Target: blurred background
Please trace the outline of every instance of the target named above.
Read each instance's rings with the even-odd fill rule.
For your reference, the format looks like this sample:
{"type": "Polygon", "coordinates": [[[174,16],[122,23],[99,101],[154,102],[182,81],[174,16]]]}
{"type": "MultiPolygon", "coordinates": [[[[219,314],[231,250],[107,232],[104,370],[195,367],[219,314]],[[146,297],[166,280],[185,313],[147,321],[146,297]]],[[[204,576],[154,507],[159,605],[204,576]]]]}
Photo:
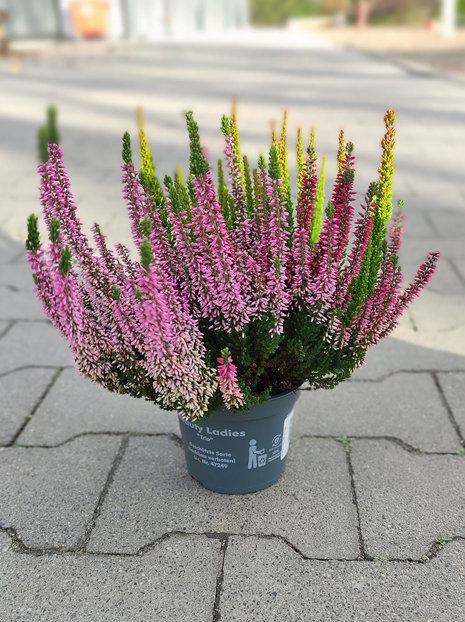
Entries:
{"type": "Polygon", "coordinates": [[[121,135],[128,129],[136,142],[139,125],[144,122],[160,178],[188,162],[188,142],[185,127],[185,112],[193,109],[214,168],[223,150],[220,119],[236,101],[243,148],[252,162],[269,148],[272,127],[278,128],[287,110],[291,175],[295,173],[296,128],[301,127],[307,137],[315,126],[318,154],[327,157],[328,192],[334,179],[339,129],[355,144],[357,200],[361,200],[370,181],[377,179],[384,114],[389,107],[397,111],[395,199],[405,199],[407,219],[402,265],[407,278],[411,278],[429,250],[440,250],[443,254],[436,277],[403,324],[403,340],[465,355],[464,309],[465,297],[465,155],[465,0],[0,0],[0,271],[0,322],[41,321],[44,314],[35,300],[24,250],[26,219],[31,212],[40,213],[36,165],[43,158],[43,141],[58,134],[80,214],[87,231],[96,219],[110,240],[130,244],[131,236],[121,192],[121,135]]]}

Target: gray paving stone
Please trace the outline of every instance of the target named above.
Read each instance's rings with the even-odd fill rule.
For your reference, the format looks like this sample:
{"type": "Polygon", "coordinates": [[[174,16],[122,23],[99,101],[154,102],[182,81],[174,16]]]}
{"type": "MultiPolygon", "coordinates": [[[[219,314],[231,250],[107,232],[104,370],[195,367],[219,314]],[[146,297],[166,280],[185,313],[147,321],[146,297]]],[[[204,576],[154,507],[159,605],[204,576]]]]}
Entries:
{"type": "Polygon", "coordinates": [[[221,619],[231,622],[250,620],[261,622],[356,622],[363,620],[370,622],[449,622],[462,620],[465,601],[463,586],[463,561],[465,554],[465,543],[459,541],[448,544],[438,557],[425,564],[402,562],[348,562],[305,560],[282,542],[252,538],[232,537],[229,542],[225,559],[223,587],[220,600],[221,619]]]}
{"type": "Polygon", "coordinates": [[[34,285],[30,266],[25,262],[22,262],[5,265],[0,265],[0,286],[8,286],[14,290],[32,292],[34,285]]]}
{"type": "Polygon", "coordinates": [[[443,210],[441,211],[431,211],[429,214],[430,219],[437,233],[442,236],[451,237],[462,237],[462,241],[465,234],[465,212],[455,211],[447,211],[443,210]]]}
{"type": "MultiPolygon", "coordinates": [[[[465,294],[465,280],[462,280],[457,272],[452,266],[450,261],[446,260],[440,260],[435,273],[432,279],[428,284],[426,291],[435,293],[448,295],[453,294],[465,294]]],[[[413,281],[419,266],[417,262],[405,265],[401,265],[404,277],[404,283],[409,283],[413,281]]]]}
{"type": "Polygon", "coordinates": [[[426,290],[422,294],[412,307],[410,312],[419,331],[426,330],[431,330],[444,332],[465,325],[465,294],[459,295],[446,295],[426,290]]]}
{"type": "Polygon", "coordinates": [[[456,259],[452,260],[453,267],[457,267],[456,268],[458,272],[461,277],[462,282],[465,283],[465,258],[461,259],[456,259]]]}
{"type": "Polygon", "coordinates": [[[418,371],[451,370],[458,371],[465,370],[465,328],[461,327],[454,330],[445,332],[429,331],[416,332],[412,330],[396,334],[401,338],[389,337],[384,339],[368,351],[364,365],[355,371],[353,378],[375,380],[398,371],[414,370],[418,371]]]}
{"type": "MultiPolygon", "coordinates": [[[[432,228],[428,219],[428,217],[424,212],[418,211],[409,211],[408,203],[404,210],[406,217],[404,231],[404,238],[417,237],[430,237],[436,233],[432,228]]],[[[407,240],[404,244],[408,244],[407,240]]]]}
{"type": "Polygon", "coordinates": [[[21,367],[30,366],[73,366],[73,358],[66,342],[50,323],[42,322],[17,322],[0,341],[0,373],[14,370],[21,367]]]}
{"type": "Polygon", "coordinates": [[[407,238],[402,245],[399,255],[401,266],[410,262],[416,262],[419,268],[430,252],[441,252],[441,257],[440,261],[446,259],[463,259],[465,256],[465,250],[462,238],[458,237],[452,238],[443,238],[436,236],[430,237],[407,238]]]}
{"type": "Polygon", "coordinates": [[[432,377],[428,374],[400,373],[389,377],[380,382],[345,382],[332,390],[302,391],[298,400],[293,421],[293,435],[376,436],[386,436],[397,437],[417,448],[430,451],[455,451],[461,448],[460,441],[453,428],[432,377]]]}
{"type": "Polygon", "coordinates": [[[57,444],[84,432],[115,432],[180,433],[176,413],[164,411],[152,403],[125,395],[112,393],[83,377],[74,369],[68,369],[63,371],[59,378],[18,440],[19,444],[43,444],[50,445],[57,444]]]}
{"type": "Polygon", "coordinates": [[[461,430],[462,435],[465,437],[465,373],[439,373],[438,378],[441,386],[443,390],[448,403],[452,410],[454,416],[461,430]]]}
{"type": "Polygon", "coordinates": [[[14,372],[0,378],[0,445],[4,445],[10,442],[34,407],[50,382],[54,374],[54,370],[44,369],[38,368],[14,372]]]}
{"type": "Polygon", "coordinates": [[[187,474],[182,448],[169,438],[131,438],[128,449],[119,467],[89,542],[89,550],[98,551],[134,553],[166,532],[182,529],[191,532],[227,532],[245,534],[274,534],[283,536],[307,555],[325,558],[342,556],[355,559],[359,553],[355,514],[345,453],[341,445],[335,441],[302,439],[292,445],[285,473],[278,483],[268,489],[255,494],[234,496],[217,494],[206,490],[187,474]]]}
{"type": "Polygon", "coordinates": [[[9,286],[0,287],[0,318],[8,320],[44,320],[46,317],[39,301],[32,291],[17,291],[9,286]]]}
{"type": "Polygon", "coordinates": [[[90,519],[121,441],[118,437],[84,437],[54,449],[12,447],[0,449],[0,469],[2,476],[0,480],[0,526],[15,528],[20,538],[26,546],[37,548],[54,547],[75,547],[84,534],[87,523],[90,519]]]}
{"type": "Polygon", "coordinates": [[[0,321],[0,340],[6,329],[10,326],[10,322],[2,321],[0,321]]]}
{"type": "Polygon", "coordinates": [[[360,440],[352,443],[352,458],[362,531],[368,555],[378,557],[419,559],[426,554],[435,540],[445,536],[465,536],[465,498],[463,491],[465,476],[465,455],[423,455],[411,453],[392,442],[360,440]]]}
{"type": "Polygon", "coordinates": [[[7,264],[17,258],[18,256],[24,248],[24,245],[12,239],[2,231],[0,231],[0,271],[7,269],[6,266],[1,264],[7,264]]]}
{"type": "Polygon", "coordinates": [[[157,545],[141,557],[74,555],[51,555],[37,556],[20,554],[8,549],[8,537],[0,532],[0,583],[2,587],[2,597],[0,601],[0,620],[5,621],[63,622],[67,620],[110,622],[117,620],[136,622],[208,621],[212,619],[217,574],[220,562],[219,541],[202,536],[173,536],[157,545]]]}

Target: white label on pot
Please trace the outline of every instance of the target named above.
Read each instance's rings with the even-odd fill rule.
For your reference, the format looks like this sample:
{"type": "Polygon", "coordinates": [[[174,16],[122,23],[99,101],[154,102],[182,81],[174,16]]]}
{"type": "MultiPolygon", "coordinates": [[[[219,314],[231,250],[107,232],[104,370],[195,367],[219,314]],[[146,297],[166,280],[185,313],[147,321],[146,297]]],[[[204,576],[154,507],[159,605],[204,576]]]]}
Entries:
{"type": "Polygon", "coordinates": [[[291,422],[294,411],[293,409],[290,414],[286,418],[284,422],[282,439],[281,456],[281,461],[286,456],[289,448],[290,438],[290,434],[291,422]]]}

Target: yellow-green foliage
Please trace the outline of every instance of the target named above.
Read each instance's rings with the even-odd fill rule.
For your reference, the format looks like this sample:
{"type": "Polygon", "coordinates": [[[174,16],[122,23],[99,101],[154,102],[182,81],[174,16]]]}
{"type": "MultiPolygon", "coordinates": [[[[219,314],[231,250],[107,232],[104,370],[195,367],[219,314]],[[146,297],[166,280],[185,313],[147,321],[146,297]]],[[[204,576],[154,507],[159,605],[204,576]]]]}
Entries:
{"type": "Polygon", "coordinates": [[[377,206],[380,219],[384,224],[390,220],[392,213],[392,194],[394,167],[394,155],[393,151],[395,143],[395,112],[392,110],[388,110],[384,118],[386,128],[386,132],[381,143],[383,150],[382,158],[378,170],[379,176],[376,196],[374,201],[377,206]]]}
{"type": "Polygon", "coordinates": [[[339,136],[339,144],[337,156],[337,170],[338,174],[342,172],[344,165],[346,157],[345,153],[346,151],[345,139],[345,135],[343,130],[341,130],[339,136]]]}
{"type": "Polygon", "coordinates": [[[325,197],[326,169],[326,158],[323,156],[320,174],[317,187],[314,211],[314,215],[311,233],[311,240],[312,244],[315,244],[319,238],[322,227],[324,207],[325,197]]]}

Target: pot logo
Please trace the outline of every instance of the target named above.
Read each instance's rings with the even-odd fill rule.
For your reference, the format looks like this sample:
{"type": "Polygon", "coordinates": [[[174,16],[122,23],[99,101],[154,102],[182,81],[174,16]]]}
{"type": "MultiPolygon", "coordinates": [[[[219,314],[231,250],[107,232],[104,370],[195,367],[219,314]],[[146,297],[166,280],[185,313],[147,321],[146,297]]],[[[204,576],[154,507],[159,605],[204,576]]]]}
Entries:
{"type": "Polygon", "coordinates": [[[264,448],[259,450],[256,445],[257,441],[253,438],[249,443],[249,450],[248,469],[251,469],[265,466],[267,462],[267,455],[264,448]]]}

